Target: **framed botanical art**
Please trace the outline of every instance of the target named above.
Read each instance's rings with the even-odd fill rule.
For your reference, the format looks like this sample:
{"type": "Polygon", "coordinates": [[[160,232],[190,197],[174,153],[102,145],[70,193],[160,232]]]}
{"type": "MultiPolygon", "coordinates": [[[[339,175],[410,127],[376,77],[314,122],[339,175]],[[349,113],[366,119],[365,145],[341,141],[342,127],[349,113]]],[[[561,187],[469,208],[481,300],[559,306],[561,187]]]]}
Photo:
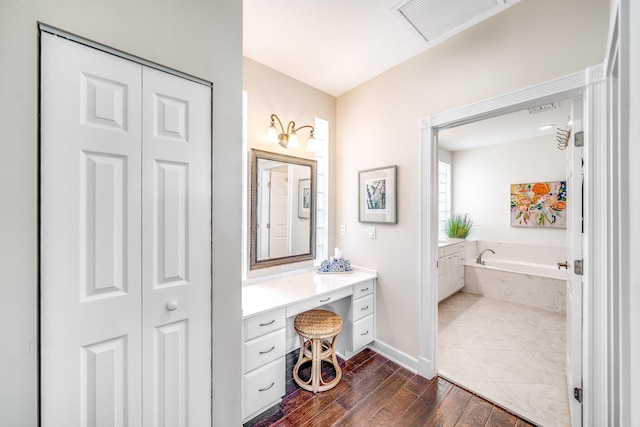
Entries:
{"type": "Polygon", "coordinates": [[[397,208],[396,195],[397,187],[396,183],[397,167],[396,165],[378,168],[365,170],[358,172],[359,189],[359,222],[364,223],[386,223],[397,224],[397,216],[396,212],[397,208]]]}
{"type": "Polygon", "coordinates": [[[542,182],[519,184],[512,184],[510,190],[511,191],[510,224],[513,227],[566,228],[566,220],[567,194],[566,181],[555,181],[551,182],[542,182]]]}
{"type": "Polygon", "coordinates": [[[298,182],[298,218],[310,218],[311,194],[310,179],[300,179],[298,182]]]}

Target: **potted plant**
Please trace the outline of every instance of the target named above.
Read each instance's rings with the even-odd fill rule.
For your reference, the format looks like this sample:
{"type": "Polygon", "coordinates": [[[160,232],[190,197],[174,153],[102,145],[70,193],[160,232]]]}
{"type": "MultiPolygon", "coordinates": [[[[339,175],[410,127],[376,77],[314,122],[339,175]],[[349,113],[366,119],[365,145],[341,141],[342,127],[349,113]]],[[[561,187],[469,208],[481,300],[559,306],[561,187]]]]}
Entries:
{"type": "Polygon", "coordinates": [[[458,238],[465,239],[468,235],[470,231],[473,226],[473,222],[468,214],[452,214],[444,223],[443,231],[450,238],[458,238]]]}

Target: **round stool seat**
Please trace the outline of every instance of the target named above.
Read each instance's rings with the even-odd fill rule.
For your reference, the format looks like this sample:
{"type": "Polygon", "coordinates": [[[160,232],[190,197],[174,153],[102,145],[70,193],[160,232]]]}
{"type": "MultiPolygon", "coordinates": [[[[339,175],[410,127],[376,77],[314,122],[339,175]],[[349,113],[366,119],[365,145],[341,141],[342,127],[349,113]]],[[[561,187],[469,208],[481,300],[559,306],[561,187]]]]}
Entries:
{"type": "Polygon", "coordinates": [[[342,320],[339,315],[331,311],[315,309],[316,310],[310,310],[297,315],[294,321],[294,328],[299,334],[307,338],[325,338],[333,336],[340,332],[342,328],[342,320]]]}
{"type": "Polygon", "coordinates": [[[315,393],[333,388],[337,385],[341,378],[342,372],[337,360],[335,349],[337,337],[342,329],[342,318],[337,314],[327,310],[315,309],[298,314],[294,321],[294,327],[299,335],[300,343],[300,352],[298,360],[293,370],[293,376],[296,383],[302,388],[315,393]],[[326,383],[323,379],[321,365],[322,361],[326,361],[332,365],[335,371],[335,377],[326,383]],[[300,366],[311,360],[311,373],[308,380],[302,380],[299,375],[300,366]]]}

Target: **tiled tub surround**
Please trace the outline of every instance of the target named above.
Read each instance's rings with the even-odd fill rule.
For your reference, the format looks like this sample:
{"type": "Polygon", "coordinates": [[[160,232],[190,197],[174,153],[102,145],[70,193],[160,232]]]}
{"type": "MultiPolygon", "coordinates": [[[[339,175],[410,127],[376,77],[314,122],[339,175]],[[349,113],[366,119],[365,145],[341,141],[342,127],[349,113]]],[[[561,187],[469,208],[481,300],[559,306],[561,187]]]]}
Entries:
{"type": "Polygon", "coordinates": [[[464,292],[459,292],[439,304],[438,367],[440,375],[496,403],[541,426],[570,426],[566,379],[565,315],[540,309],[464,292]]]}
{"type": "Polygon", "coordinates": [[[567,270],[558,268],[556,263],[566,261],[566,249],[562,247],[546,246],[484,241],[469,241],[465,246],[465,284],[463,291],[539,308],[563,314],[565,310],[566,301],[565,297],[567,270]],[[486,249],[493,249],[495,253],[486,252],[483,256],[486,265],[480,265],[475,262],[479,253],[486,249]]]}

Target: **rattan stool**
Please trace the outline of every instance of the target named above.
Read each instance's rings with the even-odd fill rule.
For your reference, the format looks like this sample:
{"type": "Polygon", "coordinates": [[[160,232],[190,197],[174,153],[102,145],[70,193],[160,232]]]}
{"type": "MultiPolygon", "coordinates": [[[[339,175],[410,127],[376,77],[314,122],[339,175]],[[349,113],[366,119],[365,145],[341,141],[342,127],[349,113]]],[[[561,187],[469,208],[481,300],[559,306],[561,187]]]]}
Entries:
{"type": "Polygon", "coordinates": [[[299,335],[300,343],[300,351],[298,360],[293,370],[293,376],[296,383],[302,388],[315,393],[328,390],[336,386],[341,379],[342,373],[336,357],[335,348],[338,335],[342,329],[342,318],[337,314],[327,310],[314,309],[298,314],[294,321],[294,327],[299,335]],[[328,382],[323,381],[321,368],[322,360],[331,363],[335,369],[336,377],[328,382]],[[303,363],[308,362],[312,363],[310,379],[303,381],[299,376],[299,369],[303,363]]]}

